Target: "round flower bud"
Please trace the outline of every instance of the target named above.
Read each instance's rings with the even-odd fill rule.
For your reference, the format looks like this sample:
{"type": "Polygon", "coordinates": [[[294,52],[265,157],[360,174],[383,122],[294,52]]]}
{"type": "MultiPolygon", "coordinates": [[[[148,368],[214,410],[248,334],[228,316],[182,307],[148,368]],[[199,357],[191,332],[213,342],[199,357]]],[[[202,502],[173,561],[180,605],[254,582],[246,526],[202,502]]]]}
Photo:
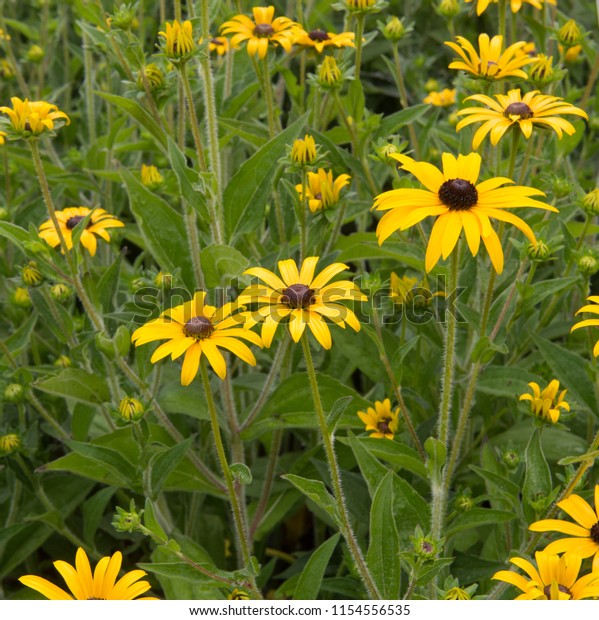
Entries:
{"type": "Polygon", "coordinates": [[[540,262],[546,260],[551,255],[551,251],[547,245],[542,240],[538,240],[537,245],[529,244],[527,248],[527,254],[531,260],[540,262]]]}
{"type": "Polygon", "coordinates": [[[68,356],[64,355],[60,355],[54,362],[54,366],[65,368],[72,366],[72,362],[70,358],[68,356]]]}
{"type": "Polygon", "coordinates": [[[135,26],[135,22],[137,22],[134,5],[122,4],[118,8],[115,13],[111,16],[110,25],[123,30],[129,30],[135,26]]]}
{"type": "Polygon", "coordinates": [[[124,397],[121,401],[119,407],[119,412],[122,419],[127,422],[137,422],[143,418],[145,411],[143,404],[137,399],[130,397],[124,397]]]}
{"type": "Polygon", "coordinates": [[[557,34],[558,41],[565,47],[571,47],[578,44],[583,38],[583,33],[575,20],[571,19],[561,27],[557,34]]]}
{"type": "Polygon", "coordinates": [[[23,281],[27,286],[34,287],[38,286],[42,283],[43,279],[42,274],[37,265],[34,261],[30,261],[27,265],[22,268],[21,275],[23,281]]]}
{"type": "Polygon", "coordinates": [[[449,115],[448,120],[449,124],[454,127],[457,125],[460,119],[456,112],[453,112],[449,115]]]}
{"type": "Polygon", "coordinates": [[[580,257],[577,262],[578,268],[582,275],[589,277],[593,275],[599,271],[599,260],[595,256],[591,255],[586,255],[580,257]]]}
{"type": "Polygon", "coordinates": [[[471,496],[467,493],[463,493],[455,497],[455,505],[457,509],[462,512],[466,512],[470,510],[474,507],[474,503],[471,496]]]}
{"type": "Polygon", "coordinates": [[[144,67],[138,74],[137,85],[140,90],[144,90],[142,71],[143,71],[151,91],[161,90],[164,86],[164,75],[160,68],[155,63],[150,63],[144,67]]]}
{"type": "Polygon", "coordinates": [[[2,207],[0,207],[0,221],[9,219],[8,218],[8,211],[6,208],[2,207]]]}
{"type": "Polygon", "coordinates": [[[342,72],[333,56],[326,56],[318,69],[318,83],[325,88],[337,88],[341,85],[342,79],[342,72]]]}
{"type": "Polygon", "coordinates": [[[424,560],[429,560],[434,559],[438,552],[439,551],[437,543],[429,537],[422,536],[416,539],[412,539],[414,546],[414,550],[417,556],[424,560]]]}
{"type": "Polygon", "coordinates": [[[444,596],[444,600],[471,600],[471,597],[466,590],[458,587],[455,587],[450,589],[446,592],[444,596]]]}
{"type": "Polygon", "coordinates": [[[583,197],[582,202],[582,206],[586,213],[592,216],[599,215],[599,188],[595,188],[589,192],[583,197]]]}
{"type": "Polygon", "coordinates": [[[51,286],[50,291],[50,295],[52,299],[58,302],[64,302],[68,300],[71,295],[71,291],[68,286],[62,283],[58,283],[51,286]]]}
{"type": "Polygon", "coordinates": [[[31,306],[31,299],[29,293],[27,289],[22,287],[18,287],[13,293],[12,300],[15,305],[23,308],[27,308],[31,306]]]}
{"type": "Polygon", "coordinates": [[[440,4],[437,7],[437,12],[441,15],[448,18],[452,18],[456,16],[460,12],[460,8],[457,0],[441,0],[440,4]]]}
{"type": "Polygon", "coordinates": [[[6,435],[0,436],[0,452],[7,454],[13,453],[19,449],[21,442],[19,436],[15,434],[8,434],[6,435]]]}
{"type": "Polygon", "coordinates": [[[563,198],[567,196],[571,193],[572,189],[572,184],[569,179],[564,177],[554,176],[552,183],[552,190],[556,198],[563,198]]]}
{"type": "Polygon", "coordinates": [[[141,171],[141,180],[143,185],[147,187],[151,190],[155,190],[159,188],[163,185],[164,181],[163,177],[158,170],[155,165],[148,165],[142,164],[141,171]]]}
{"type": "Polygon", "coordinates": [[[146,287],[147,283],[144,278],[140,277],[138,277],[133,279],[130,283],[129,288],[132,293],[136,293],[139,290],[146,287]]]}
{"type": "Polygon", "coordinates": [[[17,403],[22,401],[25,395],[25,391],[23,386],[19,384],[15,383],[11,383],[5,388],[4,393],[4,397],[7,402],[17,403]]]}
{"type": "Polygon", "coordinates": [[[315,141],[313,137],[307,134],[306,133],[304,139],[296,139],[293,143],[291,151],[291,158],[294,163],[299,166],[309,166],[315,162],[317,155],[317,151],[315,141]]]}
{"type": "Polygon", "coordinates": [[[399,153],[400,149],[396,145],[392,143],[383,143],[379,145],[374,145],[376,155],[382,162],[392,166],[397,166],[397,160],[393,159],[391,155],[399,153]]]}
{"type": "Polygon", "coordinates": [[[29,49],[26,54],[26,59],[30,62],[34,63],[38,63],[42,61],[45,55],[45,53],[42,47],[38,45],[32,45],[29,49]]]}
{"type": "Polygon", "coordinates": [[[429,78],[425,84],[424,86],[426,91],[428,92],[437,91],[440,89],[440,84],[437,80],[433,78],[429,78]]]}
{"type": "Polygon", "coordinates": [[[509,469],[513,470],[519,465],[520,461],[520,457],[518,453],[513,450],[506,450],[502,456],[502,461],[509,469]]]}
{"type": "Polygon", "coordinates": [[[346,6],[349,11],[352,12],[368,10],[374,6],[377,0],[346,0],[346,6]]]}
{"type": "Polygon", "coordinates": [[[383,36],[387,39],[393,41],[398,41],[404,37],[406,33],[405,28],[401,20],[398,17],[394,16],[388,20],[383,29],[383,36]]]}

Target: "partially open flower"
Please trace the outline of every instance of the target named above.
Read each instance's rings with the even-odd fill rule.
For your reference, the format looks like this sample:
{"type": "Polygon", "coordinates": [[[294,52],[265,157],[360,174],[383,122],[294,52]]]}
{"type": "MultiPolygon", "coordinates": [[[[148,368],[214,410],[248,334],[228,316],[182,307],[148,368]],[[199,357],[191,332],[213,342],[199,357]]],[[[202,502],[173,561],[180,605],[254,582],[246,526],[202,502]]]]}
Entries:
{"type": "Polygon", "coordinates": [[[196,43],[193,36],[193,30],[191,21],[187,20],[182,23],[175,19],[172,23],[166,22],[166,27],[165,31],[161,31],[157,34],[165,39],[164,44],[164,50],[167,57],[172,61],[185,61],[197,47],[196,43]]]}
{"type": "Polygon", "coordinates": [[[52,131],[56,128],[60,128],[63,124],[70,125],[70,120],[66,114],[58,109],[56,105],[43,101],[29,101],[28,99],[22,100],[17,97],[11,97],[12,108],[5,106],[0,106],[0,112],[9,116],[11,129],[21,137],[26,138],[36,137],[47,131],[52,131]]]}
{"type": "Polygon", "coordinates": [[[398,430],[399,424],[398,418],[399,412],[398,408],[392,410],[390,400],[386,399],[383,401],[375,401],[374,407],[368,407],[366,412],[358,410],[357,414],[365,426],[365,431],[372,431],[369,437],[374,438],[380,438],[393,439],[398,430]]]}
{"type": "Polygon", "coordinates": [[[554,379],[542,390],[538,384],[532,381],[528,384],[532,390],[533,394],[525,393],[519,397],[519,401],[529,401],[532,414],[546,422],[556,423],[560,416],[560,410],[570,411],[570,405],[564,400],[567,390],[559,392],[560,382],[554,379]]]}
{"type": "Polygon", "coordinates": [[[296,139],[292,145],[291,154],[291,159],[297,166],[307,166],[312,164],[315,162],[317,155],[317,150],[314,138],[307,133],[303,139],[296,139]]]}
{"type": "MultiPolygon", "coordinates": [[[[351,177],[346,174],[341,174],[333,180],[333,174],[331,170],[327,171],[320,167],[316,173],[312,172],[308,172],[308,183],[306,189],[306,196],[309,208],[312,213],[332,207],[339,202],[341,189],[349,184],[351,177]]],[[[297,184],[296,189],[300,196],[300,200],[305,199],[302,195],[302,184],[297,184]]]]}

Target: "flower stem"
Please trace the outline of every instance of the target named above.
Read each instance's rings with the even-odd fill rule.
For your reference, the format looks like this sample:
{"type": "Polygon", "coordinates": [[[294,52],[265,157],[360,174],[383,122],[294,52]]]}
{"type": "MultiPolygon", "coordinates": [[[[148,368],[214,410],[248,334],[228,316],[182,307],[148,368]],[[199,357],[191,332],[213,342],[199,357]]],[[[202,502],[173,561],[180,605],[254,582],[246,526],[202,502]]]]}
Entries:
{"type": "MultiPolygon", "coordinates": [[[[397,48],[397,44],[393,42],[392,47],[393,55],[396,71],[396,80],[399,93],[400,104],[405,110],[409,105],[407,92],[399,52],[397,48]]],[[[418,141],[413,123],[408,123],[408,129],[411,146],[416,156],[416,160],[420,158],[418,141]]]]}
{"type": "Polygon", "coordinates": [[[306,249],[306,219],[308,206],[307,195],[307,179],[308,173],[305,167],[302,170],[302,190],[300,204],[300,253],[299,258],[300,264],[304,260],[306,249]]]}
{"type": "Polygon", "coordinates": [[[267,107],[269,134],[270,139],[273,139],[277,133],[278,125],[277,119],[275,115],[275,108],[274,97],[268,62],[268,53],[262,60],[263,82],[263,89],[267,107]]]}
{"type": "Polygon", "coordinates": [[[499,12],[499,33],[502,37],[503,45],[505,49],[506,46],[506,20],[507,4],[507,0],[499,0],[499,4],[498,8],[499,12]]]}
{"type": "MultiPolygon", "coordinates": [[[[214,438],[217,454],[225,481],[232,510],[238,543],[241,553],[244,567],[248,567],[251,562],[251,554],[246,525],[243,519],[243,514],[238,499],[232,474],[230,469],[221,435],[220,430],[217,412],[204,357],[202,356],[200,368],[203,385],[210,415],[211,426],[214,438]]],[[[257,591],[256,584],[252,582],[253,589],[257,591]]]]}
{"type": "Polygon", "coordinates": [[[186,68],[186,64],[179,66],[179,75],[184,91],[190,115],[190,121],[200,172],[207,172],[207,167],[199,128],[199,124],[195,107],[189,79],[186,68]]]}
{"type": "Polygon", "coordinates": [[[360,81],[361,67],[362,61],[363,39],[365,16],[364,14],[357,14],[356,17],[355,46],[356,51],[355,54],[355,79],[360,81]]]}
{"type": "Polygon", "coordinates": [[[320,432],[327,459],[341,526],[341,532],[345,539],[357,569],[366,587],[371,599],[381,599],[380,593],[369,570],[352,528],[342,489],[341,476],[334,449],[334,439],[329,431],[321,400],[307,333],[305,332],[302,337],[302,345],[320,432]]]}

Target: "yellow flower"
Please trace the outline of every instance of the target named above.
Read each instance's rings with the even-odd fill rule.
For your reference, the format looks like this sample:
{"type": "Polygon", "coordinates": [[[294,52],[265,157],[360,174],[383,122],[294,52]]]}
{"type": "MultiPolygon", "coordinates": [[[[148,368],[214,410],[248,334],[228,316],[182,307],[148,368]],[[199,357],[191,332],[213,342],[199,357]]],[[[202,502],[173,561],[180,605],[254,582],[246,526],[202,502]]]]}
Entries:
{"type": "Polygon", "coordinates": [[[312,164],[316,159],[317,155],[316,144],[314,138],[306,133],[304,139],[296,139],[292,145],[291,158],[294,163],[300,166],[304,166],[312,164]]]}
{"type": "Polygon", "coordinates": [[[576,523],[553,519],[540,520],[530,525],[529,530],[537,532],[557,532],[571,536],[569,538],[563,538],[552,542],[546,547],[545,552],[550,553],[559,553],[568,552],[575,553],[583,559],[593,556],[593,571],[599,572],[599,485],[595,485],[594,494],[594,509],[580,496],[573,494],[557,504],[559,508],[568,514],[576,523]]]}
{"type": "Polygon", "coordinates": [[[290,52],[299,25],[288,18],[283,16],[274,19],[274,6],[266,7],[252,7],[253,21],[245,15],[237,15],[222,25],[220,30],[222,34],[233,34],[230,44],[235,46],[242,42],[247,40],[247,51],[250,56],[258,55],[261,60],[266,57],[269,44],[278,45],[284,48],[286,52],[290,52]]]}
{"type": "Polygon", "coordinates": [[[341,85],[342,79],[342,74],[341,70],[333,56],[326,56],[321,64],[318,68],[318,83],[325,88],[337,88],[341,85]]]}
{"type": "MultiPolygon", "coordinates": [[[[110,242],[110,237],[106,229],[110,228],[123,227],[124,223],[108,213],[103,209],[94,209],[86,227],[81,234],[80,239],[81,244],[88,250],[91,256],[95,255],[97,247],[96,235],[106,241],[110,242]]],[[[74,228],[92,212],[88,207],[69,207],[55,213],[67,249],[72,249],[73,245],[72,233],[74,228]]],[[[60,246],[60,239],[52,220],[48,220],[39,227],[39,236],[43,239],[52,247],[60,246]]]]}
{"type": "Polygon", "coordinates": [[[466,590],[458,587],[454,587],[447,591],[444,597],[444,600],[471,600],[471,597],[466,590]]]}
{"type": "Polygon", "coordinates": [[[29,292],[26,288],[21,287],[17,287],[14,292],[12,299],[15,305],[25,308],[31,306],[31,298],[29,292]]]}
{"type": "Polygon", "coordinates": [[[228,600],[250,600],[250,597],[248,593],[243,590],[235,588],[227,597],[228,600]]]}
{"type": "MultiPolygon", "coordinates": [[[[316,173],[308,172],[308,183],[306,189],[306,194],[310,210],[313,214],[320,210],[330,208],[339,202],[341,189],[350,182],[351,177],[346,174],[342,174],[333,180],[333,175],[331,170],[327,171],[320,167],[316,173]]],[[[302,191],[302,185],[299,184],[295,187],[299,194],[300,200],[303,200],[302,191]]]]}
{"type": "Polygon", "coordinates": [[[43,578],[29,574],[18,579],[22,584],[37,591],[50,600],[159,600],[154,597],[138,597],[150,589],[151,585],[146,581],[138,581],[147,574],[141,570],[134,570],[127,573],[118,581],[116,581],[121,567],[122,559],[122,554],[117,551],[111,556],[101,558],[92,573],[88,557],[82,548],[77,549],[75,567],[61,560],[54,562],[54,566],[63,578],[71,594],[43,578]]]}
{"type": "Polygon", "coordinates": [[[226,37],[217,36],[211,38],[209,44],[209,52],[216,52],[220,56],[222,56],[228,52],[230,48],[229,41],[226,37]]]}
{"type": "Polygon", "coordinates": [[[394,303],[398,305],[402,305],[410,302],[413,298],[413,293],[411,292],[418,283],[418,279],[409,277],[405,275],[400,278],[395,272],[392,271],[390,281],[390,296],[394,303]]]}
{"type": "Polygon", "coordinates": [[[531,91],[522,96],[520,89],[509,90],[508,95],[498,94],[494,96],[497,101],[486,95],[478,94],[470,96],[465,100],[474,100],[484,104],[489,108],[471,107],[458,111],[458,116],[467,115],[469,118],[462,119],[456,127],[457,131],[470,124],[479,122],[483,123],[473,136],[472,149],[477,149],[489,133],[492,145],[496,145],[506,132],[514,125],[519,128],[527,139],[531,136],[534,124],[542,125],[553,129],[561,140],[564,132],[572,136],[576,130],[570,122],[557,116],[561,114],[572,114],[588,119],[587,113],[556,96],[540,94],[538,90],[531,91]]]}
{"type": "Polygon", "coordinates": [[[36,262],[31,260],[27,265],[24,266],[21,272],[21,276],[24,283],[28,286],[33,286],[31,287],[39,286],[43,280],[43,276],[36,262]]]}
{"type": "Polygon", "coordinates": [[[326,349],[331,349],[332,339],[325,317],[344,329],[346,324],[356,331],[360,331],[360,324],[354,312],[337,302],[341,300],[352,301],[366,301],[367,297],[361,292],[357,285],[347,279],[327,284],[332,278],[348,268],[344,263],[332,263],[315,276],[315,271],[319,257],[308,257],[303,262],[299,270],[294,260],[290,259],[277,262],[282,279],[269,270],[258,267],[247,270],[245,274],[257,277],[265,283],[252,285],[246,288],[239,297],[239,303],[256,303],[260,306],[256,311],[248,314],[248,327],[262,322],[261,336],[265,346],[270,347],[279,322],[287,321],[292,339],[298,343],[307,325],[319,343],[326,349]]]}
{"type": "Polygon", "coordinates": [[[534,382],[527,383],[534,393],[532,395],[528,393],[523,394],[519,397],[519,401],[530,401],[531,413],[536,416],[547,422],[557,423],[560,415],[560,408],[570,412],[570,405],[564,400],[567,389],[558,394],[560,382],[554,379],[542,390],[538,384],[534,382]]]}
{"type": "Polygon", "coordinates": [[[191,21],[188,20],[181,23],[175,19],[172,23],[166,22],[166,31],[161,31],[157,34],[165,39],[165,53],[170,60],[178,60],[183,59],[193,52],[196,48],[191,21]]]}
{"type": "Polygon", "coordinates": [[[155,189],[159,187],[163,184],[164,179],[158,170],[154,165],[149,165],[142,164],[141,171],[141,180],[143,185],[151,189],[155,189]]]}
{"type": "Polygon", "coordinates": [[[13,433],[0,436],[0,451],[9,454],[17,450],[20,446],[21,442],[19,436],[13,433]]]}
{"type": "Polygon", "coordinates": [[[338,34],[319,29],[308,32],[300,28],[296,32],[294,43],[301,46],[313,48],[319,53],[322,53],[325,47],[334,46],[337,48],[346,47],[355,47],[354,42],[355,34],[352,32],[345,32],[338,34]]]}
{"type": "Polygon", "coordinates": [[[65,355],[61,355],[54,361],[54,365],[58,367],[67,368],[72,366],[72,362],[70,358],[65,355]]]}
{"type": "Polygon", "coordinates": [[[577,62],[581,53],[583,49],[582,45],[576,45],[568,47],[564,53],[564,47],[560,44],[558,44],[558,51],[562,54],[563,52],[565,62],[572,63],[577,62]]]}
{"type": "Polygon", "coordinates": [[[2,131],[0,131],[0,145],[4,145],[5,143],[5,139],[7,135],[7,133],[2,131]]]}
{"type": "MultiPolygon", "coordinates": [[[[510,7],[513,13],[519,12],[523,4],[529,4],[538,9],[542,9],[545,1],[549,4],[556,6],[558,0],[510,0],[510,7]]],[[[500,0],[477,0],[477,6],[476,11],[477,15],[481,15],[488,7],[491,2],[497,3],[500,0]]],[[[466,0],[466,2],[472,2],[476,0],[466,0]]]]}
{"type": "Polygon", "coordinates": [[[579,600],[599,596],[599,573],[593,572],[578,579],[581,566],[581,556],[574,553],[567,553],[562,556],[555,555],[547,550],[535,553],[537,568],[525,558],[511,557],[510,562],[522,570],[528,575],[529,579],[516,572],[503,570],[494,574],[493,579],[499,580],[515,586],[523,592],[513,600],[579,600]]]}
{"type": "Polygon", "coordinates": [[[29,101],[28,99],[22,100],[16,96],[11,98],[12,109],[5,106],[0,106],[0,112],[7,114],[14,130],[26,137],[37,136],[48,130],[52,131],[55,127],[55,120],[59,127],[64,119],[64,124],[69,125],[71,121],[66,114],[58,109],[56,105],[43,101],[29,101]]]}
{"type": "Polygon", "coordinates": [[[262,342],[258,335],[248,329],[238,326],[245,320],[240,315],[231,315],[239,307],[238,303],[228,303],[219,308],[205,304],[206,292],[196,292],[193,299],[163,312],[159,318],[150,321],[136,330],[132,336],[132,341],[138,346],[158,340],[169,340],[155,349],[150,362],[155,363],[169,355],[173,361],[185,353],[181,374],[181,385],[188,386],[197,374],[201,357],[205,356],[219,378],[224,379],[227,371],[225,360],[218,347],[228,350],[247,363],[253,366],[257,363],[252,352],[239,338],[243,339],[262,347],[262,342]]]}
{"type": "Polygon", "coordinates": [[[531,243],[537,245],[533,230],[521,219],[504,209],[516,207],[533,207],[558,212],[555,208],[530,197],[545,195],[539,190],[525,186],[499,187],[513,181],[504,177],[491,178],[476,185],[480,173],[481,157],[476,153],[456,157],[448,153],[442,153],[443,171],[426,162],[418,162],[402,154],[391,155],[402,164],[401,168],[413,174],[427,189],[402,188],[385,192],[376,197],[373,208],[388,212],[380,220],[377,227],[378,241],[380,245],[396,230],[405,230],[430,216],[436,217],[427,246],[425,264],[427,273],[433,268],[441,257],[447,258],[455,247],[463,228],[472,255],[476,257],[482,238],[497,274],[502,272],[504,259],[500,241],[489,220],[493,218],[513,224],[525,234],[531,243]]]}
{"type": "Polygon", "coordinates": [[[449,64],[449,69],[461,69],[469,72],[478,77],[490,80],[496,80],[508,77],[520,77],[527,79],[527,74],[520,68],[531,63],[534,59],[525,55],[517,58],[517,51],[527,44],[522,40],[511,45],[503,51],[503,37],[499,34],[490,39],[488,35],[484,33],[479,35],[478,41],[479,45],[479,52],[477,52],[471,43],[463,37],[456,35],[456,42],[444,42],[461,57],[449,64]]]}
{"type": "Polygon", "coordinates": [[[439,107],[446,107],[450,106],[454,104],[456,100],[456,89],[450,89],[446,88],[439,92],[433,91],[429,92],[428,96],[424,98],[423,102],[439,107]]]}
{"type": "MultiPolygon", "coordinates": [[[[592,305],[595,304],[599,304],[599,296],[590,296],[585,299],[591,303],[584,306],[577,311],[575,315],[585,312],[595,314],[599,314],[599,305],[592,305]]],[[[599,326],[599,319],[586,319],[574,325],[571,329],[572,332],[580,328],[592,326],[599,326]]],[[[593,351],[593,355],[598,358],[599,354],[599,339],[595,345],[593,351]]]]}
{"type": "Polygon", "coordinates": [[[536,85],[545,85],[552,81],[554,76],[553,63],[553,57],[542,54],[539,54],[535,59],[534,63],[529,68],[529,79],[536,85]]]}
{"type": "Polygon", "coordinates": [[[393,439],[398,430],[399,423],[398,418],[399,412],[398,408],[391,410],[391,404],[389,399],[385,399],[383,402],[377,401],[374,404],[374,408],[368,407],[366,412],[358,411],[357,414],[365,426],[365,431],[374,431],[368,436],[372,438],[380,438],[393,439]]]}

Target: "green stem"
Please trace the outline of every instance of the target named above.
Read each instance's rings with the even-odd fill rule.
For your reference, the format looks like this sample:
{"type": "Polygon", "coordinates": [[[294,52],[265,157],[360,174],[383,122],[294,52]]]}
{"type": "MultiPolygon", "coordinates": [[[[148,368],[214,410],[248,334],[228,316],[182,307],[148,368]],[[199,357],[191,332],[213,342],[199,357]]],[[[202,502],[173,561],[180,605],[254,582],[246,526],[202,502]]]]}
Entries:
{"type": "Polygon", "coordinates": [[[195,107],[189,79],[187,73],[186,64],[184,64],[179,66],[179,74],[181,82],[182,83],[188,110],[190,114],[190,121],[198,162],[200,172],[207,172],[207,167],[199,128],[199,124],[195,107]]]}
{"type": "Polygon", "coordinates": [[[328,239],[323,252],[325,256],[332,250],[339,235],[343,222],[347,208],[347,200],[344,200],[340,208],[338,209],[337,216],[333,230],[328,239]]]}
{"type": "Polygon", "coordinates": [[[305,166],[302,170],[302,190],[300,204],[300,249],[299,260],[301,264],[306,256],[306,221],[308,205],[307,194],[307,184],[308,172],[305,166]]]}
{"type": "Polygon", "coordinates": [[[533,149],[533,140],[531,136],[527,141],[527,147],[525,153],[524,159],[521,166],[518,182],[520,186],[524,181],[526,174],[527,169],[529,164],[533,149]]]}
{"type": "MultiPolygon", "coordinates": [[[[249,567],[251,563],[251,552],[246,525],[243,519],[243,514],[238,499],[232,474],[228,462],[220,430],[218,417],[204,356],[202,356],[200,366],[202,381],[210,415],[211,426],[218,458],[225,481],[232,510],[238,544],[241,551],[244,567],[249,567]]],[[[255,583],[252,584],[253,589],[257,591],[255,583]]]]}
{"type": "Polygon", "coordinates": [[[356,15],[355,47],[355,79],[360,80],[362,58],[364,25],[365,19],[365,15],[360,13],[356,15]]]}
{"type": "Polygon", "coordinates": [[[83,54],[85,78],[84,83],[85,96],[88,131],[88,137],[90,145],[95,145],[97,139],[96,128],[96,124],[95,103],[93,91],[93,70],[94,65],[89,37],[83,32],[83,54]]]}
{"type": "MultiPolygon", "coordinates": [[[[397,48],[397,44],[393,42],[392,47],[393,55],[396,71],[396,80],[399,93],[400,104],[404,109],[409,106],[407,90],[405,84],[399,52],[397,48]]],[[[408,131],[410,139],[411,147],[415,154],[417,159],[420,158],[418,141],[413,123],[408,123],[408,131]]]]}
{"type": "Polygon", "coordinates": [[[270,74],[269,65],[269,57],[267,53],[262,60],[262,67],[263,79],[262,83],[264,95],[266,101],[268,118],[269,135],[270,139],[273,139],[280,128],[275,113],[275,109],[274,96],[270,74]]]}
{"type": "Polygon", "coordinates": [[[588,80],[580,103],[580,108],[585,109],[589,99],[593,91],[593,88],[599,74],[599,53],[596,53],[595,58],[588,80]]]}
{"type": "Polygon", "coordinates": [[[369,570],[355,536],[345,502],[342,487],[341,476],[334,449],[334,439],[329,431],[321,400],[307,333],[305,331],[302,337],[302,345],[321,436],[325,451],[334,492],[334,496],[337,506],[341,532],[345,539],[357,569],[366,587],[371,599],[381,599],[381,595],[369,570]]]}
{"type": "Polygon", "coordinates": [[[507,0],[499,0],[499,4],[498,8],[499,12],[499,33],[502,37],[503,44],[504,48],[507,47],[506,42],[506,20],[507,4],[507,0]]]}

